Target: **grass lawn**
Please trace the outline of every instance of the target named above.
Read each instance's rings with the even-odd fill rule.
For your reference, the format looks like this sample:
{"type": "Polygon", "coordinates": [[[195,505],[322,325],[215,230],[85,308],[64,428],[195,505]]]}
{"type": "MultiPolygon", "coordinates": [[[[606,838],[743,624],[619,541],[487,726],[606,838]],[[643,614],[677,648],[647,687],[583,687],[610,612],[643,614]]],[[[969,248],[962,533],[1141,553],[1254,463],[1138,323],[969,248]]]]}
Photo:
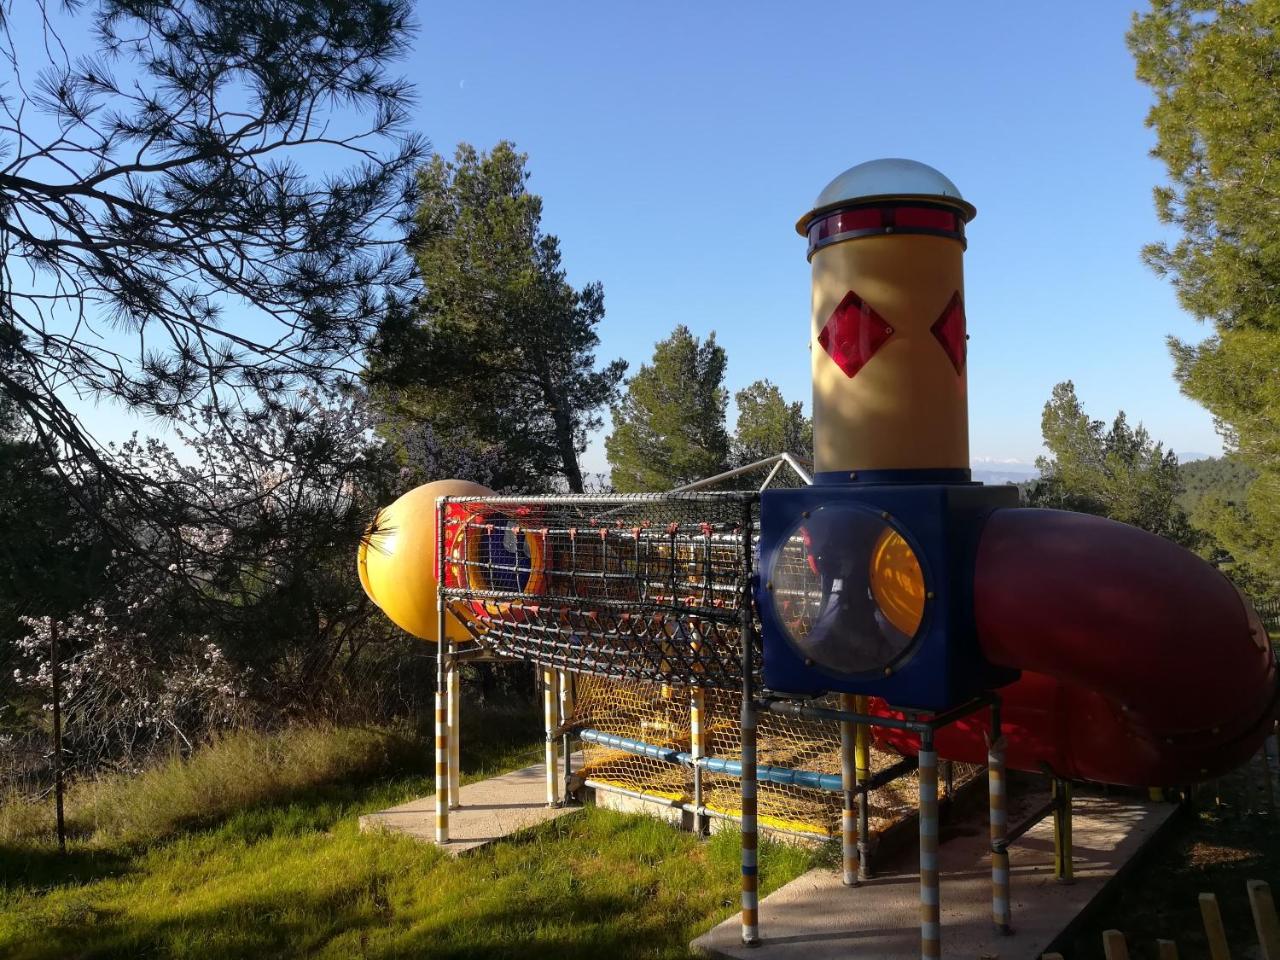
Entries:
{"type": "MultiPolygon", "coordinates": [[[[458,860],[426,844],[396,837],[357,834],[357,815],[430,792],[424,773],[399,773],[304,785],[300,775],[296,794],[184,825],[179,817],[159,836],[139,840],[139,827],[89,832],[61,859],[47,843],[9,841],[0,846],[0,955],[14,960],[126,957],[240,958],[245,957],[655,958],[688,956],[686,943],[736,908],[737,836],[727,833],[704,843],[648,818],[586,809],[458,860]]],[[[535,760],[539,745],[472,735],[466,752],[469,780],[535,760]]],[[[813,865],[815,854],[777,845],[765,851],[767,889],[784,883],[813,865]]],[[[148,789],[156,791],[166,778],[157,775],[148,789]]]]}

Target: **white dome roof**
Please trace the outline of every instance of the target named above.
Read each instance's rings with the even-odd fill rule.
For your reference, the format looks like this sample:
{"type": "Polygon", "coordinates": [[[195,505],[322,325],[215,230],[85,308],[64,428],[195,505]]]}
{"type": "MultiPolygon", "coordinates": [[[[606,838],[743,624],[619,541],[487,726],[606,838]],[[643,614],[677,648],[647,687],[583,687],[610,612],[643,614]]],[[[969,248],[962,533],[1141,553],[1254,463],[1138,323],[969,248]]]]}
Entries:
{"type": "Polygon", "coordinates": [[[853,202],[878,199],[903,199],[914,198],[948,202],[962,211],[966,222],[976,216],[976,209],[963,198],[959,190],[951,180],[929,165],[913,160],[898,158],[886,158],[869,161],[853,166],[832,180],[817,197],[813,209],[802,218],[796,228],[803,235],[811,219],[818,213],[853,202]]]}

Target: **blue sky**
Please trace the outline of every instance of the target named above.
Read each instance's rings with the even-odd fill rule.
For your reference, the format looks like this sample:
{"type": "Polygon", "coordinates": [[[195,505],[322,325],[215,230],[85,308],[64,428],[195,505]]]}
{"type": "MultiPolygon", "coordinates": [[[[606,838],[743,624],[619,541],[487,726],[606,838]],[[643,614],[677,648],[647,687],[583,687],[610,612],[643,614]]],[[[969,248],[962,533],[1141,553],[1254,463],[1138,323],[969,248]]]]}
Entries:
{"type": "MultiPolygon", "coordinates": [[[[572,281],[601,280],[607,296],[600,357],[624,356],[638,366],[677,322],[716,336],[728,351],[731,390],[767,375],[791,398],[808,400],[808,266],[793,224],[828,180],[855,162],[899,155],[931,163],[952,178],[980,212],[970,227],[965,286],[969,320],[972,454],[977,458],[1032,460],[1040,452],[1039,415],[1054,383],[1070,378],[1093,416],[1108,419],[1121,407],[1175,450],[1217,453],[1221,446],[1206,412],[1178,394],[1164,340],[1168,333],[1199,340],[1207,331],[1180,310],[1169,286],[1140,263],[1141,246],[1162,236],[1150,196],[1164,171],[1148,154],[1154,135],[1143,126],[1150,93],[1136,81],[1124,40],[1132,9],[1121,2],[1033,3],[846,3],[420,4],[420,35],[410,71],[418,87],[420,126],[442,153],[462,139],[484,148],[505,137],[530,155],[531,187],[545,199],[544,226],[559,236],[572,281]]],[[[601,470],[604,459],[596,443],[587,464],[601,470]]]]}
{"type": "MultiPolygon", "coordinates": [[[[794,223],[829,179],[855,163],[883,156],[911,157],[934,165],[954,180],[980,213],[969,229],[966,294],[970,339],[971,448],[975,459],[1032,461],[1041,450],[1038,418],[1054,383],[1070,377],[1091,414],[1109,420],[1121,407],[1177,452],[1218,453],[1221,446],[1207,413],[1178,394],[1164,336],[1199,339],[1208,332],[1180,310],[1169,285],[1143,267],[1141,245],[1164,235],[1152,209],[1151,188],[1164,178],[1144,122],[1150,93],[1136,81],[1124,38],[1132,13],[1125,3],[1096,0],[1071,4],[915,2],[765,3],[423,3],[414,53],[403,67],[417,87],[416,126],[445,154],[463,139],[485,149],[504,137],[529,154],[532,189],[544,196],[544,228],[558,235],[573,282],[602,281],[607,296],[600,359],[624,356],[637,368],[678,322],[703,335],[713,330],[728,352],[730,391],[765,376],[808,405],[808,265],[794,223]]],[[[104,439],[160,429],[114,409],[80,410],[104,439]]],[[[588,471],[606,469],[600,437],[584,459],[588,471]]]]}

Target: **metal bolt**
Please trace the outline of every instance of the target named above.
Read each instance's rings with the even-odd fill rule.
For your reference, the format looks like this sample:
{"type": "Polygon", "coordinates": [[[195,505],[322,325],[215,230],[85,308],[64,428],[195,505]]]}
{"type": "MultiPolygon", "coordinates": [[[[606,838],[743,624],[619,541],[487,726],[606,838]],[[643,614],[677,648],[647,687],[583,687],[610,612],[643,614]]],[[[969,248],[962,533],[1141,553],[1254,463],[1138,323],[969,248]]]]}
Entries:
{"type": "Polygon", "coordinates": [[[886,667],[884,670],[884,676],[888,677],[893,674],[893,667],[886,667]]]}
{"type": "Polygon", "coordinates": [[[849,479],[852,480],[856,480],[857,476],[857,472],[851,472],[849,475],[849,479]]]}
{"type": "Polygon", "coordinates": [[[933,591],[928,591],[926,594],[926,599],[930,600],[934,599],[935,595],[933,591]]]}
{"type": "Polygon", "coordinates": [[[810,516],[810,512],[806,510],[801,512],[801,517],[807,520],[810,516]]]}
{"type": "Polygon", "coordinates": [[[811,658],[805,658],[804,663],[805,667],[812,667],[815,665],[815,661],[811,658]]]}
{"type": "Polygon", "coordinates": [[[886,520],[886,521],[890,519],[890,513],[886,511],[882,511],[880,515],[882,519],[886,520]]]}
{"type": "Polygon", "coordinates": [[[769,592],[774,590],[774,585],[771,580],[766,583],[766,588],[769,592]]]}

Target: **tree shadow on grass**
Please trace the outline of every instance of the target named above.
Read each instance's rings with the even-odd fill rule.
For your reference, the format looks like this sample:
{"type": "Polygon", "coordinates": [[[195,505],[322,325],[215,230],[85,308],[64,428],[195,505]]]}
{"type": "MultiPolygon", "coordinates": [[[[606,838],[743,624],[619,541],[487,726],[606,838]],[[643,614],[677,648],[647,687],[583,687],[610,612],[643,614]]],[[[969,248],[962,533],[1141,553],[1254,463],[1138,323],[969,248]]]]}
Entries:
{"type": "Polygon", "coordinates": [[[0,844],[0,889],[12,889],[18,887],[45,889],[68,883],[83,883],[128,874],[132,858],[125,852],[115,850],[74,848],[63,854],[51,843],[46,845],[24,844],[0,844]]]}
{"type": "Polygon", "coordinates": [[[568,903],[541,905],[535,913],[513,902],[468,916],[465,923],[456,924],[423,908],[396,915],[374,882],[327,894],[247,894],[213,908],[205,908],[155,920],[70,902],[19,938],[0,945],[0,952],[14,960],[61,960],[69,956],[95,960],[132,960],[139,956],[160,956],[195,960],[226,960],[243,957],[341,956],[371,960],[453,958],[460,960],[498,960],[515,956],[532,960],[591,960],[678,954],[661,949],[673,938],[673,925],[633,923],[626,915],[636,905],[622,896],[585,896],[568,903]]]}

